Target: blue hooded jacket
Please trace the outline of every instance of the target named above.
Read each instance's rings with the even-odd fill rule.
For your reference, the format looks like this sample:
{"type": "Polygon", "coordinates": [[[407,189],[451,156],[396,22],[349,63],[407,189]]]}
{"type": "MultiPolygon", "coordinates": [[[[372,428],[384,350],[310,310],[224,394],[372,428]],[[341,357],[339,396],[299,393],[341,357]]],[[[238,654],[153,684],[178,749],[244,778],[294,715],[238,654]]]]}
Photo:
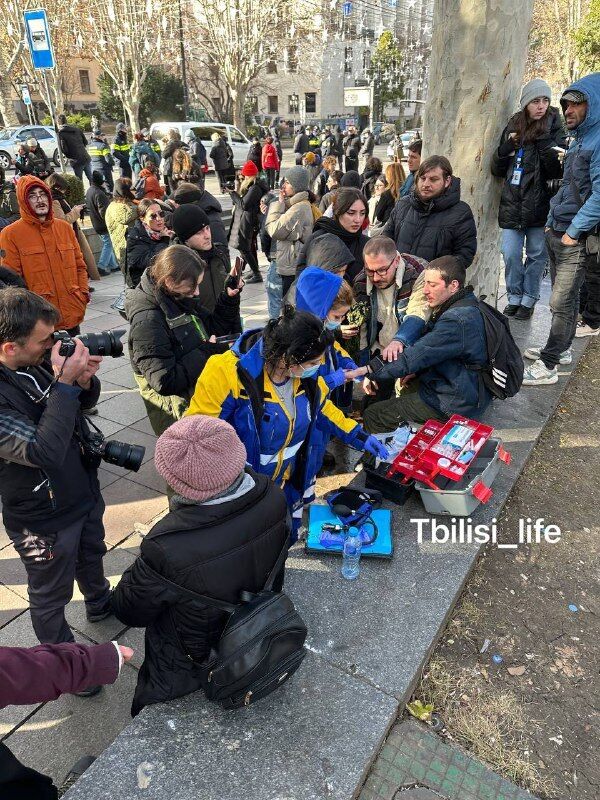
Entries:
{"type": "MultiPolygon", "coordinates": [[[[296,309],[314,313],[320,320],[325,320],[341,287],[343,280],[341,276],[316,267],[308,267],[303,271],[298,279],[296,289],[296,309]]],[[[321,366],[318,373],[324,380],[330,391],[333,391],[345,383],[344,370],[352,370],[358,367],[336,340],[333,345],[324,355],[324,362],[321,366]]],[[[336,405],[341,405],[334,395],[333,400],[336,405]]]]}
{"type": "Polygon", "coordinates": [[[558,232],[566,232],[572,239],[578,239],[582,233],[592,230],[600,221],[600,73],[593,73],[570,85],[564,92],[576,90],[583,93],[587,99],[588,107],[585,119],[573,132],[575,137],[565,157],[563,183],[557,194],[552,198],[547,226],[558,232]],[[575,186],[577,193],[573,191],[575,186]]]}

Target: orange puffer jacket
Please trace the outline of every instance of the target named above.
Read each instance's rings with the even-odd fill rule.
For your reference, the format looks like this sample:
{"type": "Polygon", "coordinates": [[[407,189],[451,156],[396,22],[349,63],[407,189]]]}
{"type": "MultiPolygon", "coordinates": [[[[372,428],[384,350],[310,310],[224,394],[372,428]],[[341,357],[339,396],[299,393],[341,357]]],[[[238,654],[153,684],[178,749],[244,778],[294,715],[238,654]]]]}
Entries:
{"type": "Polygon", "coordinates": [[[38,178],[27,175],[18,180],[16,189],[21,219],[4,228],[0,233],[0,250],[4,251],[1,263],[21,275],[29,289],[52,303],[60,312],[59,328],[73,328],[82,322],[89,299],[88,278],[85,262],[73,228],[68,222],[54,218],[52,210],[52,197],[49,187],[38,178]],[[27,193],[34,187],[42,189],[48,194],[49,214],[42,223],[33,212],[26,200],[27,193]]]}

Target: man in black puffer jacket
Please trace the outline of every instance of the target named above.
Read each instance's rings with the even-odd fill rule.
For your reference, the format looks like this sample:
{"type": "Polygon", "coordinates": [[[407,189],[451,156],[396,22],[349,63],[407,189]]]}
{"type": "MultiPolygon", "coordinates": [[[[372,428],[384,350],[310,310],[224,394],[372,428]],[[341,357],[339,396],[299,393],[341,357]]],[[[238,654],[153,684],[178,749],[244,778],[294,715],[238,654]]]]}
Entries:
{"type": "Polygon", "coordinates": [[[477,250],[477,231],[472,211],[468,204],[460,199],[460,179],[453,175],[450,162],[444,156],[432,156],[422,162],[416,175],[414,188],[409,195],[399,198],[381,234],[395,240],[398,251],[422,258],[429,261],[444,255],[453,255],[465,270],[471,265],[477,250]]]}
{"type": "MultiPolygon", "coordinates": [[[[170,513],[156,524],[143,540],[139,557],[124,574],[114,593],[113,604],[116,616],[125,624],[145,628],[145,661],[140,670],[132,708],[134,716],[146,705],[171,700],[206,686],[207,674],[203,664],[218,641],[229,616],[186,593],[180,587],[237,605],[242,591],[256,593],[262,589],[289,537],[286,502],[283,491],[267,478],[246,467],[246,451],[232,427],[225,421],[196,414],[178,421],[161,436],[156,444],[155,461],[157,470],[175,491],[170,501],[170,513]]],[[[273,588],[280,590],[283,584],[283,569],[273,588]]]]}

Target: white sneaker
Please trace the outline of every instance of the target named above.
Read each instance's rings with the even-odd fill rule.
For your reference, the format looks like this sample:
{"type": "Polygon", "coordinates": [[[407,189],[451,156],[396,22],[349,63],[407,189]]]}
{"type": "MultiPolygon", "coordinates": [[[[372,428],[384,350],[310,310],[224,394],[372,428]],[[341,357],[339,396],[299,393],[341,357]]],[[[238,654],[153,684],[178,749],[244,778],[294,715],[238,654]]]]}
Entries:
{"type": "Polygon", "coordinates": [[[582,338],[588,336],[598,336],[600,333],[600,327],[595,329],[585,323],[582,321],[577,324],[577,328],[575,333],[575,337],[582,338]]]}
{"type": "Polygon", "coordinates": [[[542,361],[538,359],[525,368],[524,374],[523,385],[535,386],[538,385],[548,385],[558,383],[558,371],[556,366],[549,370],[542,361]]]}
{"type": "MultiPolygon", "coordinates": [[[[524,358],[535,361],[540,358],[542,347],[531,347],[524,351],[523,356],[524,358]]],[[[559,363],[561,365],[571,365],[573,360],[572,351],[569,347],[569,349],[560,354],[559,363]]]]}

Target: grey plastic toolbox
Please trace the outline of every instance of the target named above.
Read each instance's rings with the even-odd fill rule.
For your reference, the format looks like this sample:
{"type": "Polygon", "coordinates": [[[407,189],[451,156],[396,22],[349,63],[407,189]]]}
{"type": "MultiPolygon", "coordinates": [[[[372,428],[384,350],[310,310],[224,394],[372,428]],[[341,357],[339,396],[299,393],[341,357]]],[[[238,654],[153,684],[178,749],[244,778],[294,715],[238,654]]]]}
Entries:
{"type": "Polygon", "coordinates": [[[508,463],[510,458],[502,446],[501,440],[496,438],[490,438],[485,444],[461,480],[455,482],[441,475],[433,481],[439,487],[436,491],[421,483],[417,482],[415,488],[420,494],[426,511],[432,514],[449,515],[458,517],[471,515],[481,502],[487,502],[493,493],[490,488],[498,473],[502,461],[508,463]]]}

